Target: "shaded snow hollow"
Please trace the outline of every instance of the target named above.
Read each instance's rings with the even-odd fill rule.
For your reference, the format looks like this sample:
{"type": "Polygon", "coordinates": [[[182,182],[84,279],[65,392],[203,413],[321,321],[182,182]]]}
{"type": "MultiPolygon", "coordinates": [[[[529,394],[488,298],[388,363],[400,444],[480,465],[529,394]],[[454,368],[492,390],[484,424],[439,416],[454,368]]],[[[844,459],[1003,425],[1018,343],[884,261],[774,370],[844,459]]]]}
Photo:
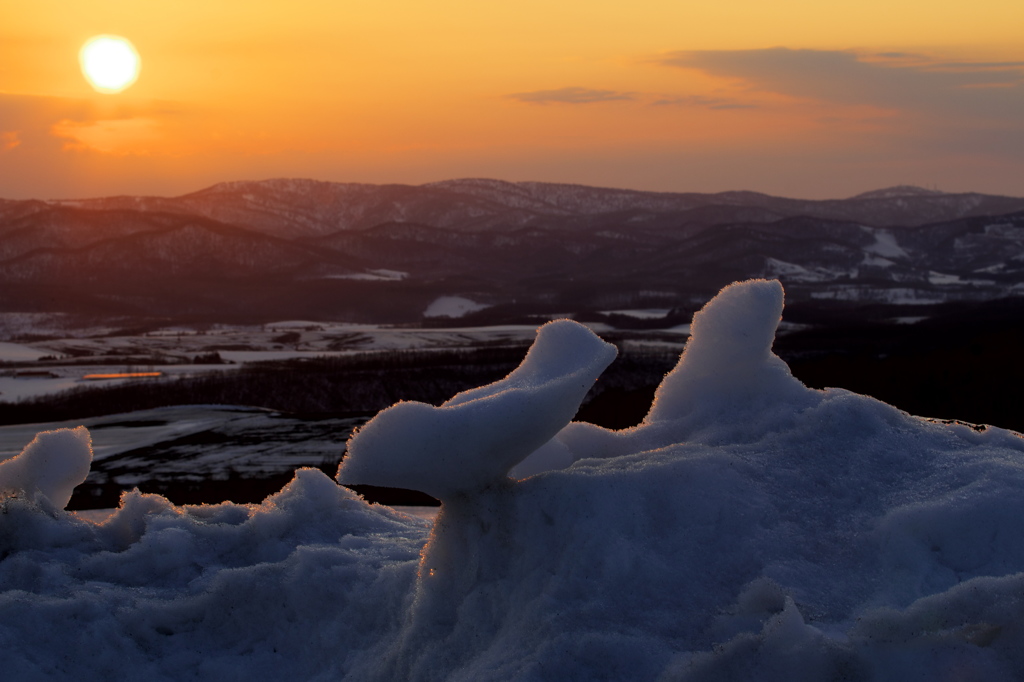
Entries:
{"type": "Polygon", "coordinates": [[[435,527],[363,500],[314,469],[299,470],[291,484],[259,505],[175,506],[160,496],[127,493],[109,521],[96,526],[58,508],[89,460],[86,433],[44,436],[0,469],[0,633],[6,678],[24,680],[652,680],[1019,680],[1024,675],[1024,439],[1010,431],[931,422],[842,389],[810,390],[770,350],[784,301],[780,283],[760,280],[728,286],[695,317],[687,347],[642,424],[619,432],[570,421],[587,388],[612,358],[613,350],[579,325],[564,320],[544,326],[522,366],[502,381],[458,395],[440,407],[403,402],[382,412],[351,439],[339,480],[419,488],[444,500],[435,527]]]}

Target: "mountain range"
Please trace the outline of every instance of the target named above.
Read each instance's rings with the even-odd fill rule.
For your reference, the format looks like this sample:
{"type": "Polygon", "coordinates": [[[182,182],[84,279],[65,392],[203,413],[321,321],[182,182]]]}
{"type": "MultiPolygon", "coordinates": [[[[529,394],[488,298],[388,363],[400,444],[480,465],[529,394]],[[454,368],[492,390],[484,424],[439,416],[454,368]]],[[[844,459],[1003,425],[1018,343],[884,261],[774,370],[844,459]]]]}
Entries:
{"type": "Polygon", "coordinates": [[[528,316],[644,307],[692,310],[727,282],[753,277],[777,277],[785,283],[789,303],[925,306],[954,301],[991,301],[1024,295],[1024,198],[934,191],[904,185],[835,200],[799,200],[746,192],[708,194],[648,192],[545,183],[466,179],[415,186],[350,184],[286,179],[224,183],[181,197],[115,197],[68,201],[0,200],[0,311],[71,311],[119,315],[265,321],[284,318],[416,323],[439,296],[458,296],[489,307],[475,316],[491,321],[528,316]]]}

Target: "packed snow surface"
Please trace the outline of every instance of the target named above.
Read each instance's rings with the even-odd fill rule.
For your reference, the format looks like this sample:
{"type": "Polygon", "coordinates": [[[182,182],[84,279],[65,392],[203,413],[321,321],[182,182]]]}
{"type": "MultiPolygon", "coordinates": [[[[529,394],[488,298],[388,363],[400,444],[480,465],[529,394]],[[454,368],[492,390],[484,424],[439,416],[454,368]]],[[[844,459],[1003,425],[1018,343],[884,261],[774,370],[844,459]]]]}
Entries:
{"type": "Polygon", "coordinates": [[[35,361],[49,354],[45,351],[42,351],[22,344],[0,341],[0,361],[35,361]]]}
{"type": "Polygon", "coordinates": [[[487,305],[481,304],[464,297],[456,296],[442,296],[431,303],[424,312],[423,317],[428,318],[444,317],[457,318],[462,317],[469,313],[475,312],[487,308],[487,305]]]}
{"type": "Polygon", "coordinates": [[[6,492],[0,515],[0,636],[5,680],[652,680],[1020,680],[1024,669],[1024,438],[1002,429],[929,421],[844,389],[810,390],[770,350],[783,306],[778,282],[754,281],[728,286],[697,315],[681,362],[665,379],[647,418],[637,427],[618,432],[570,422],[580,392],[610,359],[608,347],[571,321],[545,326],[525,363],[505,380],[464,393],[438,408],[408,402],[384,411],[353,437],[339,477],[408,485],[439,493],[444,503],[434,524],[365,501],[314,469],[300,469],[291,484],[259,505],[175,506],[162,497],[129,492],[109,520],[97,525],[58,507],[87,456],[86,436],[42,436],[21,455],[28,464],[11,475],[0,469],[6,492]]]}

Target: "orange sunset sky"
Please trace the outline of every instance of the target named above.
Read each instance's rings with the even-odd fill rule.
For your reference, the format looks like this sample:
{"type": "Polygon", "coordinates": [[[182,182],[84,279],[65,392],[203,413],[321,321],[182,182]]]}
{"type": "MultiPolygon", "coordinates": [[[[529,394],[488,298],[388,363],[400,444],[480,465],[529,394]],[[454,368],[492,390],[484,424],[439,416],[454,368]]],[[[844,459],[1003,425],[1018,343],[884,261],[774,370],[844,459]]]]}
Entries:
{"type": "Polygon", "coordinates": [[[914,184],[946,190],[1024,195],[1024,3],[1020,0],[717,0],[516,0],[348,0],[177,0],[166,3],[113,0],[0,0],[0,198],[68,198],[122,194],[178,195],[224,180],[302,177],[345,182],[414,183],[464,177],[551,181],[669,191],[751,190],[805,198],[841,197],[894,184],[914,184]],[[84,79],[77,60],[81,45],[95,34],[119,34],[134,42],[143,64],[137,83],[119,94],[97,93],[84,79]]]}

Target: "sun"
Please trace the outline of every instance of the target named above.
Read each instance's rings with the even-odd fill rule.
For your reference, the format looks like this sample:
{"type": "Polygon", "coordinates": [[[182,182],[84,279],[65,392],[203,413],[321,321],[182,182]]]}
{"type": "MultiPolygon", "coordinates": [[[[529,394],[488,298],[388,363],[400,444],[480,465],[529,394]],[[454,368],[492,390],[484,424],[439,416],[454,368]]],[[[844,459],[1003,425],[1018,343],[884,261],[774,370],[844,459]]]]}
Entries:
{"type": "Polygon", "coordinates": [[[87,40],[79,52],[79,60],[84,76],[97,92],[109,94],[119,93],[131,86],[138,78],[141,62],[138,52],[129,40],[120,36],[108,35],[98,35],[87,40]]]}

